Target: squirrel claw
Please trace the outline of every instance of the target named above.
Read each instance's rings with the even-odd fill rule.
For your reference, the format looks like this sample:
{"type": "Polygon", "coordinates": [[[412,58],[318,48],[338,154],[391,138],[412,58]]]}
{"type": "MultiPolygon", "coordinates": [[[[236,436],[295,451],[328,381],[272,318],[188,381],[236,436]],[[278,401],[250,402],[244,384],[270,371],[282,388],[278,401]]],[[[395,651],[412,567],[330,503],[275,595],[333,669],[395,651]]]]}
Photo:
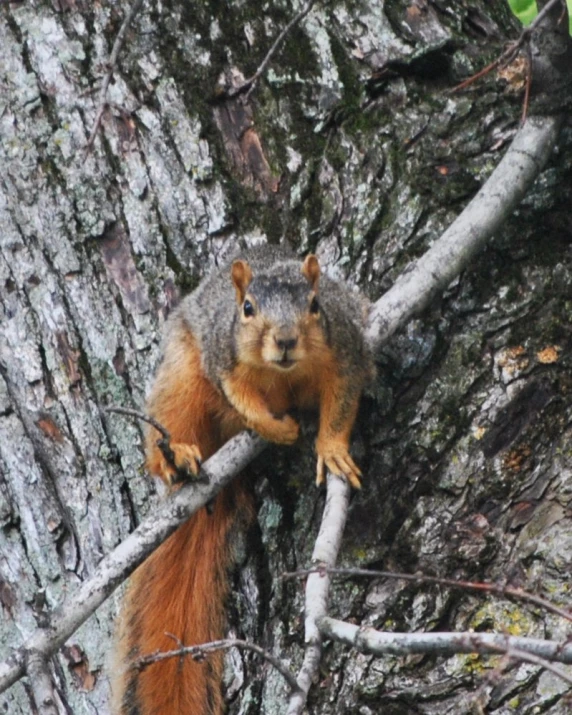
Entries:
{"type": "Polygon", "coordinates": [[[349,454],[345,449],[328,450],[327,454],[319,454],[317,462],[317,471],[316,484],[319,486],[324,483],[326,468],[330,470],[333,474],[346,479],[354,489],[360,489],[362,473],[349,454]]]}
{"type": "Polygon", "coordinates": [[[199,449],[196,445],[181,443],[171,443],[170,447],[174,455],[175,468],[163,457],[162,471],[171,486],[178,483],[183,482],[198,476],[202,461],[202,456],[199,449]]]}

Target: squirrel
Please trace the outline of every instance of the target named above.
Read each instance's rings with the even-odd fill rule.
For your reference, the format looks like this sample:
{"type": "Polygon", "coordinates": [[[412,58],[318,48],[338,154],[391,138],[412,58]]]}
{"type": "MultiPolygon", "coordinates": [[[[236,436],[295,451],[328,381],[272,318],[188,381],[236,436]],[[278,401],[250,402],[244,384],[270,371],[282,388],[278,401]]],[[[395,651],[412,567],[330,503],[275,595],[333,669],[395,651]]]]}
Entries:
{"type": "MultiPolygon", "coordinates": [[[[361,473],[349,453],[349,441],[363,387],[374,375],[372,356],[363,335],[366,312],[364,299],[341,284],[321,275],[317,257],[309,254],[302,263],[283,248],[264,246],[238,257],[230,265],[202,281],[196,290],[184,299],[167,321],[163,355],[148,402],[148,412],[169,431],[176,465],[197,476],[201,464],[239,431],[250,428],[272,443],[293,444],[298,437],[299,425],[289,412],[293,408],[318,410],[317,483],[323,482],[326,468],[359,489],[361,473]]],[[[210,510],[200,509],[136,570],[126,595],[119,647],[123,673],[116,695],[119,715],[220,715],[224,709],[221,685],[223,660],[219,652],[200,663],[189,657],[156,662],[140,672],[129,668],[129,662],[142,655],[173,649],[176,640],[187,646],[220,639],[224,630],[227,571],[232,561],[232,531],[251,522],[255,515],[250,494],[239,477],[217,496],[210,510]]],[[[147,469],[174,489],[180,472],[169,465],[158,446],[156,429],[149,428],[146,438],[147,469]]]]}

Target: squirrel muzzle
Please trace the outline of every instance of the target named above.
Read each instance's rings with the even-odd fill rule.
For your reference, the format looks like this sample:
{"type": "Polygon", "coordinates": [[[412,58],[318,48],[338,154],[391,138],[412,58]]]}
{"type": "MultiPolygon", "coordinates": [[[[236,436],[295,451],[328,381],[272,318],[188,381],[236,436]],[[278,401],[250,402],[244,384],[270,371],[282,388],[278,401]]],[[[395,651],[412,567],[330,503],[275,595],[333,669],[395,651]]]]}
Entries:
{"type": "Polygon", "coordinates": [[[295,367],[303,355],[300,349],[300,337],[298,331],[295,327],[287,326],[277,327],[270,331],[266,338],[263,350],[263,358],[265,362],[281,370],[289,370],[295,367]]]}

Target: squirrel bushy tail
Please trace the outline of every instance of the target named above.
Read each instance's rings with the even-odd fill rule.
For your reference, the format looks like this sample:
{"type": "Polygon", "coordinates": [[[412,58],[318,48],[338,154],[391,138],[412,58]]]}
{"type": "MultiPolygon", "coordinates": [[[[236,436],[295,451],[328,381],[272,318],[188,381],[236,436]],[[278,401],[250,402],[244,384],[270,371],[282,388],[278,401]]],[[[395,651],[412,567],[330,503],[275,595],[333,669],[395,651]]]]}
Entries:
{"type": "MultiPolygon", "coordinates": [[[[250,512],[250,501],[241,480],[237,480],[218,495],[211,515],[204,508],[171,536],[134,575],[127,596],[123,651],[131,657],[176,649],[179,645],[173,636],[186,646],[223,638],[224,620],[224,606],[228,589],[226,573],[230,559],[229,534],[238,513],[250,512]]],[[[202,662],[195,661],[189,656],[174,658],[152,664],[142,671],[128,671],[125,676],[120,714],[125,715],[179,715],[186,713],[200,715],[219,715],[223,710],[221,683],[223,662],[221,653],[214,653],[202,662]]]]}
{"type": "MultiPolygon", "coordinates": [[[[232,538],[233,527],[243,527],[251,520],[253,513],[251,496],[240,477],[235,480],[218,495],[210,512],[203,508],[184,524],[139,567],[132,577],[126,597],[120,629],[119,658],[122,673],[115,686],[116,712],[122,715],[220,715],[223,711],[221,688],[223,658],[221,653],[210,654],[201,664],[188,656],[173,658],[150,664],[142,672],[128,666],[140,656],[176,649],[179,643],[188,646],[220,639],[224,636],[225,602],[228,589],[227,571],[233,559],[232,538]]],[[[169,340],[169,348],[159,370],[149,402],[149,412],[169,430],[178,463],[185,460],[185,445],[196,445],[203,460],[208,459],[228,438],[228,429],[222,429],[219,414],[227,409],[222,398],[203,374],[195,341],[190,333],[175,330],[169,340]]],[[[147,436],[147,467],[170,485],[169,469],[156,443],[157,433],[152,429],[147,436]]]]}

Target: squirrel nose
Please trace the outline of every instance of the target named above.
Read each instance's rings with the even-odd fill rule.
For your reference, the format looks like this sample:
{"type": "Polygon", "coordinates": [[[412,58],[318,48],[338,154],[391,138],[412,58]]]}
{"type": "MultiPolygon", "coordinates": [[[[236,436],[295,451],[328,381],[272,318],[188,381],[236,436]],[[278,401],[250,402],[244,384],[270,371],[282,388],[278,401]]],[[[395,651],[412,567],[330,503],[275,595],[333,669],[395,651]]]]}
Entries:
{"type": "Polygon", "coordinates": [[[291,337],[285,338],[279,337],[275,337],[275,342],[277,346],[281,351],[286,351],[293,350],[296,346],[298,341],[298,337],[291,337]]]}

